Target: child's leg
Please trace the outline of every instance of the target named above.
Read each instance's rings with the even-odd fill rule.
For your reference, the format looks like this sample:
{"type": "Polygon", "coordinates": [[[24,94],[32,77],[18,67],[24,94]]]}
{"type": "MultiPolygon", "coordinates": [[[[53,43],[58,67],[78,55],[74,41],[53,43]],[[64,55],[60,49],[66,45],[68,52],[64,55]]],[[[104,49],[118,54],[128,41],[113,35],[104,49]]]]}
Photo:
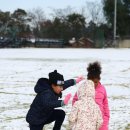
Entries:
{"type": "Polygon", "coordinates": [[[46,124],[48,124],[54,121],[55,121],[55,123],[53,129],[54,130],[60,130],[65,117],[65,112],[63,110],[55,109],[49,118],[45,123],[46,124]]]}

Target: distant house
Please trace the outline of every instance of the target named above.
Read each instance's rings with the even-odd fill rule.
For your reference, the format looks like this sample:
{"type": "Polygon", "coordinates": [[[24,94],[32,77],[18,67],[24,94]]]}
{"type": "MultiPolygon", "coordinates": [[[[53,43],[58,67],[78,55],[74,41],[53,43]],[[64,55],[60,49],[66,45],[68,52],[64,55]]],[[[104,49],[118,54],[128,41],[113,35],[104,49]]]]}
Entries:
{"type": "Polygon", "coordinates": [[[45,48],[43,47],[50,48],[60,48],[64,47],[64,41],[61,39],[49,39],[45,38],[47,39],[43,38],[27,38],[15,39],[13,42],[12,39],[8,38],[1,38],[0,36],[0,48],[7,47],[14,47],[12,48],[17,47],[34,47],[45,48]]]}
{"type": "Polygon", "coordinates": [[[81,38],[77,41],[76,41],[72,44],[71,45],[72,47],[83,48],[90,48],[94,47],[94,42],[88,38],[83,37],[81,38]]]}
{"type": "Polygon", "coordinates": [[[35,42],[35,47],[45,47],[50,48],[48,47],[57,48],[62,48],[64,45],[64,41],[61,39],[52,39],[38,38],[40,39],[36,39],[35,42]]]}

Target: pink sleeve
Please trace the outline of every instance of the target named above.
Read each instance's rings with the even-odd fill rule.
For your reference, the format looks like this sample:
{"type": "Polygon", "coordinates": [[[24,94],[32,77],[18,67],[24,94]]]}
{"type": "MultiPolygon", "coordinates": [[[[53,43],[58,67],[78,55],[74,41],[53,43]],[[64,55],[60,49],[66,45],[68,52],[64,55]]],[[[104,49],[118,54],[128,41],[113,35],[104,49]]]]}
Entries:
{"type": "Polygon", "coordinates": [[[98,130],[109,130],[109,124],[110,112],[109,108],[107,94],[105,89],[104,95],[103,104],[104,108],[103,106],[103,123],[100,129],[98,130]]]}
{"type": "Polygon", "coordinates": [[[102,123],[106,126],[108,126],[109,123],[110,113],[108,102],[107,94],[105,90],[105,96],[104,94],[105,97],[103,102],[104,106],[104,123],[102,123]]]}
{"type": "Polygon", "coordinates": [[[72,100],[72,107],[77,100],[78,102],[78,99],[77,92],[76,92],[72,100]]]}

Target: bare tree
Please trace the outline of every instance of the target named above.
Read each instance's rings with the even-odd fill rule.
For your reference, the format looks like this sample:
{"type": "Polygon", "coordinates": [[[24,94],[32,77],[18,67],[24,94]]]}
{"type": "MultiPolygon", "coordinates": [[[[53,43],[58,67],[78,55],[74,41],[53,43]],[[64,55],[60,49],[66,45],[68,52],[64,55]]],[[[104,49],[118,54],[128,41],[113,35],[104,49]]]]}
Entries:
{"type": "Polygon", "coordinates": [[[28,16],[30,17],[32,26],[35,28],[37,28],[37,26],[40,30],[40,24],[45,21],[46,18],[45,15],[44,11],[40,8],[35,8],[30,11],[28,11],[28,16]]]}
{"type": "Polygon", "coordinates": [[[86,6],[84,6],[80,8],[80,14],[85,17],[86,27],[88,25],[90,20],[89,21],[90,18],[88,17],[90,17],[88,12],[86,6]]]}
{"type": "Polygon", "coordinates": [[[87,12],[87,17],[89,14],[89,20],[96,24],[96,25],[100,25],[101,23],[105,23],[105,18],[103,14],[103,7],[101,2],[86,2],[87,12]]]}
{"type": "Polygon", "coordinates": [[[63,9],[54,9],[53,7],[52,12],[54,13],[51,13],[51,15],[53,18],[54,20],[56,17],[59,18],[60,20],[64,20],[65,19],[67,15],[71,14],[73,11],[73,9],[69,6],[63,9]]]}

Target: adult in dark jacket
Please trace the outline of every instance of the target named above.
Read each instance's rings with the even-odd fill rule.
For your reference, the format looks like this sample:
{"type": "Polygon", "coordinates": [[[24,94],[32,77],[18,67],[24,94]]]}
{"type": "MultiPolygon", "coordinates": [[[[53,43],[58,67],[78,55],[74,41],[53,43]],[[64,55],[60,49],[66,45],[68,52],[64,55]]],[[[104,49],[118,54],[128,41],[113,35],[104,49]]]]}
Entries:
{"type": "Polygon", "coordinates": [[[62,91],[67,88],[74,85],[82,80],[82,78],[77,78],[76,80],[72,79],[65,81],[63,75],[59,74],[56,69],[54,72],[49,73],[49,79],[45,78],[41,78],[38,80],[34,89],[37,94],[31,105],[26,117],[26,121],[29,123],[30,129],[31,130],[42,130],[45,124],[51,123],[51,122],[55,121],[55,123],[53,129],[54,130],[60,130],[65,117],[65,113],[63,110],[59,109],[54,109],[60,107],[61,107],[68,104],[68,102],[71,96],[69,95],[66,96],[64,100],[58,100],[58,98],[62,96],[62,91]]]}

